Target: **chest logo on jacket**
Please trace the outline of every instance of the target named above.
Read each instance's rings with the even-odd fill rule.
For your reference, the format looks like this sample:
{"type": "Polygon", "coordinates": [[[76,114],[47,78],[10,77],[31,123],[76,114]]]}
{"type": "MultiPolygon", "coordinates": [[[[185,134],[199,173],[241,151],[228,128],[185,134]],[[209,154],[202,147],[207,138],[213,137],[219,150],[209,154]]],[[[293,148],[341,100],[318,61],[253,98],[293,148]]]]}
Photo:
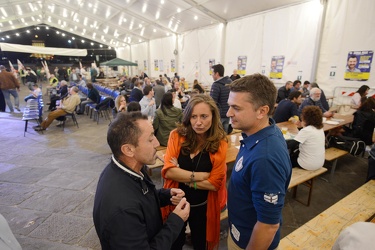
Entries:
{"type": "Polygon", "coordinates": [[[243,168],[243,155],[237,162],[235,167],[235,171],[238,172],[243,168]]]}

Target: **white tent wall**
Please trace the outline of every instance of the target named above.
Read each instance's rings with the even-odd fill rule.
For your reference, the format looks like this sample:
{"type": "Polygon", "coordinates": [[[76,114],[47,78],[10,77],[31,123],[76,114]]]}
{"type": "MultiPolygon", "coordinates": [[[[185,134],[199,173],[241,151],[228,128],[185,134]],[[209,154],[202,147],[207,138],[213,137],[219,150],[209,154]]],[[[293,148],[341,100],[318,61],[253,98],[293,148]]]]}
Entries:
{"type": "Polygon", "coordinates": [[[176,59],[174,53],[175,48],[176,44],[176,36],[174,35],[164,38],[156,39],[150,41],[150,71],[152,77],[157,77],[161,74],[162,75],[167,74],[169,77],[175,73],[171,73],[171,60],[176,59]],[[155,60],[158,60],[158,70],[155,70],[155,60]]]}
{"type": "Polygon", "coordinates": [[[142,43],[131,46],[131,60],[132,62],[136,62],[138,63],[138,67],[134,67],[131,74],[132,76],[137,75],[138,75],[142,72],[146,72],[149,76],[150,59],[149,61],[149,47],[147,42],[143,43],[142,43]],[[146,61],[146,65],[145,66],[144,61],[146,61]]]}
{"type": "MultiPolygon", "coordinates": [[[[341,89],[348,91],[354,90],[355,91],[362,85],[367,85],[372,88],[375,88],[374,67],[370,73],[370,77],[368,81],[356,81],[344,80],[344,75],[346,68],[346,63],[349,51],[360,51],[375,50],[375,34],[374,30],[375,24],[375,20],[374,16],[375,10],[375,1],[371,0],[331,0],[327,2],[327,10],[320,53],[317,70],[317,82],[322,89],[329,95],[337,94],[341,94],[341,89]],[[330,76],[331,71],[335,71],[335,77],[330,76]]],[[[372,68],[374,65],[374,59],[373,57],[372,68]]]]}
{"type": "Polygon", "coordinates": [[[247,56],[247,61],[246,74],[262,73],[268,76],[270,72],[270,64],[272,56],[285,56],[285,59],[282,79],[274,79],[275,84],[279,86],[283,85],[288,80],[295,80],[300,75],[303,80],[311,80],[314,54],[316,53],[316,37],[319,30],[319,24],[323,7],[318,1],[313,1],[263,13],[244,18],[228,23],[226,42],[226,74],[230,75],[232,70],[238,66],[236,64],[238,56],[247,56]]]}
{"type": "Polygon", "coordinates": [[[226,28],[222,25],[213,25],[213,26],[191,31],[181,35],[178,38],[178,57],[179,55],[178,71],[179,75],[185,77],[191,86],[194,80],[197,79],[204,84],[212,83],[212,78],[209,72],[209,60],[214,59],[216,64],[219,63],[223,63],[222,59],[223,53],[222,54],[223,46],[223,29],[226,28]]]}
{"type": "MultiPolygon", "coordinates": [[[[238,56],[247,56],[246,75],[252,74],[257,72],[261,72],[262,51],[263,43],[263,37],[264,15],[257,15],[245,18],[228,23],[227,27],[226,38],[226,43],[225,55],[226,63],[224,64],[225,68],[225,75],[231,75],[234,69],[237,69],[238,56]]],[[[270,61],[266,64],[269,65],[270,61]]]]}

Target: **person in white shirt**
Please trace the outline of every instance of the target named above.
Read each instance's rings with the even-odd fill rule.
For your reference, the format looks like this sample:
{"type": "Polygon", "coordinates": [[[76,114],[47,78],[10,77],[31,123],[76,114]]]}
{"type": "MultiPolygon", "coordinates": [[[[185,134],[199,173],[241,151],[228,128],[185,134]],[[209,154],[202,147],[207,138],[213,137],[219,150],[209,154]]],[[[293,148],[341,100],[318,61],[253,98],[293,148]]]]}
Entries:
{"type": "Polygon", "coordinates": [[[293,140],[287,141],[288,147],[291,152],[291,156],[290,156],[293,167],[300,167],[307,170],[315,170],[320,168],[324,165],[325,157],[325,138],[322,121],[323,117],[322,112],[320,108],[316,106],[307,106],[302,110],[301,117],[303,129],[299,131],[299,132],[293,140]]]}
{"type": "Polygon", "coordinates": [[[26,102],[30,99],[37,99],[40,94],[41,96],[41,90],[38,85],[37,83],[32,83],[32,86],[33,90],[29,95],[24,98],[25,103],[26,102]]]}
{"type": "Polygon", "coordinates": [[[139,103],[141,106],[141,110],[142,114],[147,115],[147,116],[152,118],[155,116],[156,106],[155,100],[154,97],[154,91],[151,85],[146,85],[143,90],[144,97],[143,95],[143,97],[139,103]]]}

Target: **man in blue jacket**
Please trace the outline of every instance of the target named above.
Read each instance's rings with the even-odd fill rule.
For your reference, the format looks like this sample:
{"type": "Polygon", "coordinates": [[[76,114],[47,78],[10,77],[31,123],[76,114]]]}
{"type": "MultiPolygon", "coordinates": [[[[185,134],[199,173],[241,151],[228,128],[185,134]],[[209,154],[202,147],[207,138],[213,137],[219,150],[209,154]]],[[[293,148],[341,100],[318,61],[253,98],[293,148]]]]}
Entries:
{"type": "Polygon", "coordinates": [[[216,103],[219,109],[221,121],[225,131],[229,134],[229,120],[230,120],[226,115],[227,112],[229,108],[227,101],[228,101],[229,93],[230,91],[228,86],[226,86],[232,82],[232,80],[227,76],[223,77],[224,73],[224,69],[223,65],[219,64],[212,66],[212,76],[214,81],[215,81],[212,85],[210,93],[210,95],[216,103]]]}

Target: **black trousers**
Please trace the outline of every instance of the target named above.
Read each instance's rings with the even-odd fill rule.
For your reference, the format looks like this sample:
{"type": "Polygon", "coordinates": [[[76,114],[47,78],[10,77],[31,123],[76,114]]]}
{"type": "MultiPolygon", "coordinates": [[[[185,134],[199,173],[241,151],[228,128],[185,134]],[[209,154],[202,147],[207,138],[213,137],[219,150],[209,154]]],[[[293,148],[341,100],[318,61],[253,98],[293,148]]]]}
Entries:
{"type": "Polygon", "coordinates": [[[6,105],[4,96],[1,90],[0,91],[0,112],[5,112],[6,110],[6,105]]]}
{"type": "Polygon", "coordinates": [[[367,178],[366,182],[370,180],[375,179],[375,160],[370,156],[369,155],[368,162],[368,169],[367,178]]]}
{"type": "Polygon", "coordinates": [[[197,207],[191,207],[190,214],[188,220],[180,233],[180,234],[174,243],[171,249],[174,250],[181,250],[185,243],[186,239],[186,235],[185,233],[187,222],[189,222],[189,226],[191,231],[191,239],[193,246],[194,250],[206,250],[206,220],[207,204],[197,207]]]}

